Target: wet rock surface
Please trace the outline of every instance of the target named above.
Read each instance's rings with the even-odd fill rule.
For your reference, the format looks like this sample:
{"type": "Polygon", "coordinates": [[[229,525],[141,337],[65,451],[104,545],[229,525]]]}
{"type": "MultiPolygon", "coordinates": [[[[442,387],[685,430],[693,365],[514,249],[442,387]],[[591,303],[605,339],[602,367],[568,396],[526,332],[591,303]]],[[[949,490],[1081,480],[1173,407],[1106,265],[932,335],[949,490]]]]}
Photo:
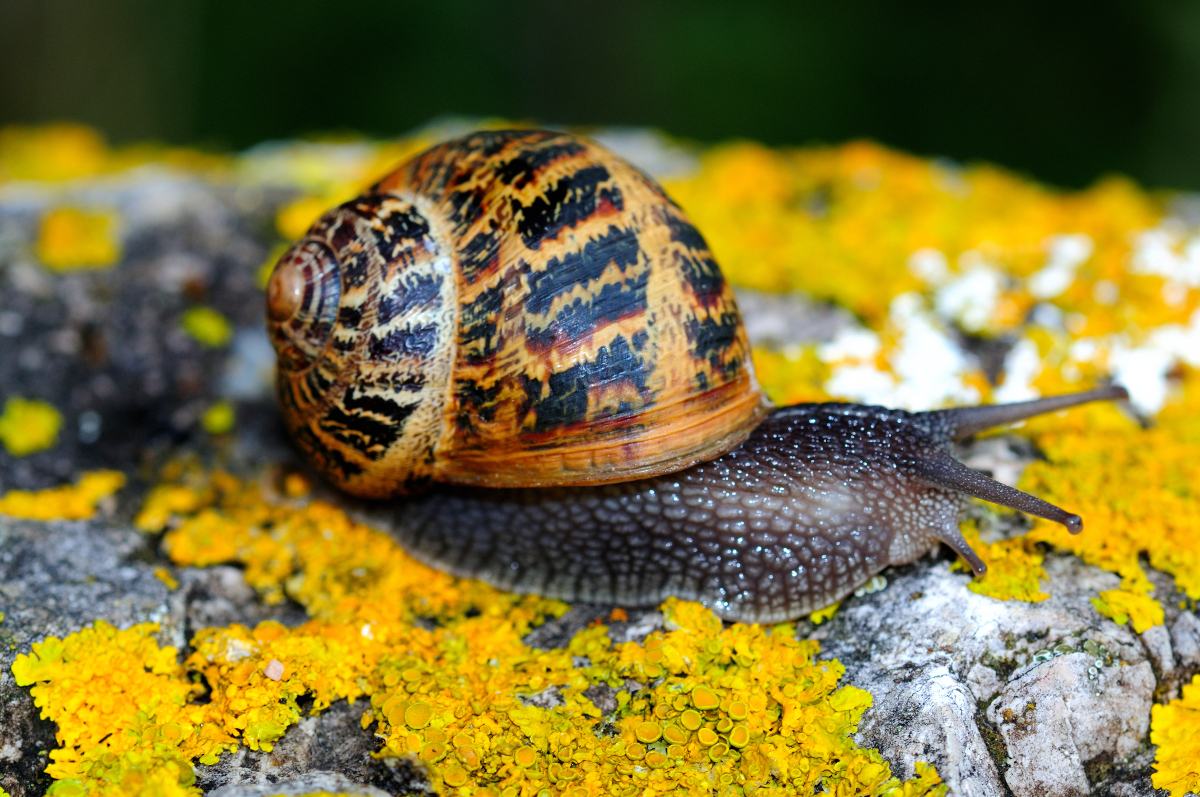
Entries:
{"type": "MultiPolygon", "coordinates": [[[[63,637],[100,619],[122,628],[149,621],[161,623],[160,641],[183,649],[198,628],[273,619],[294,626],[305,619],[300,606],[261,604],[235,567],[171,570],[180,587],[170,591],[154,570],[170,566],[154,539],[134,530],[130,522],[160,462],[188,452],[246,475],[297,460],[280,427],[263,372],[271,366],[255,274],[270,247],[273,212],[287,192],[224,185],[150,171],[76,189],[5,189],[0,195],[0,394],[46,399],[65,416],[59,444],[47,451],[16,459],[0,448],[0,490],[52,488],[96,468],[122,469],[131,482],[93,521],[44,523],[0,517],[0,785],[15,797],[43,794],[51,781],[42,773],[56,744],[53,724],[40,719],[28,691],[15,685],[9,666],[47,635],[63,637]],[[124,257],[114,269],[57,275],[38,266],[32,254],[40,213],[64,201],[117,208],[124,222],[124,257]],[[181,314],[201,305],[214,307],[233,323],[233,339],[226,348],[209,349],[180,330],[181,314]],[[234,437],[216,442],[199,428],[202,411],[220,398],[235,401],[238,421],[234,437]]],[[[1001,602],[967,591],[969,576],[951,571],[945,554],[885,573],[887,588],[846,600],[834,618],[819,627],[802,620],[797,633],[821,640],[822,656],[846,666],[844,681],[870,691],[874,699],[858,730],[861,745],[878,748],[899,776],[912,777],[915,761],[932,762],[956,795],[1150,795],[1153,753],[1148,737],[1150,707],[1172,698],[1200,667],[1200,619],[1178,608],[1170,578],[1153,573],[1168,623],[1139,635],[1100,616],[1088,600],[1119,578],[1067,556],[1047,556],[1050,599],[1040,603],[1001,602]]],[[[407,761],[375,761],[376,738],[358,722],[365,706],[339,703],[291,728],[271,753],[240,750],[196,771],[199,785],[209,793],[229,797],[327,790],[369,795],[411,793],[429,789],[418,767],[407,761]]],[[[781,347],[830,337],[849,320],[842,313],[809,301],[747,294],[752,334],[781,347]]],[[[654,610],[629,610],[627,621],[609,622],[611,606],[577,605],[565,616],[532,631],[526,643],[541,648],[559,647],[596,618],[608,621],[615,642],[641,638],[663,624],[654,610]]],[[[965,452],[966,461],[1010,482],[1035,452],[1017,437],[999,437],[965,452]]],[[[588,695],[605,714],[616,708],[615,690],[600,686],[588,695]]]]}

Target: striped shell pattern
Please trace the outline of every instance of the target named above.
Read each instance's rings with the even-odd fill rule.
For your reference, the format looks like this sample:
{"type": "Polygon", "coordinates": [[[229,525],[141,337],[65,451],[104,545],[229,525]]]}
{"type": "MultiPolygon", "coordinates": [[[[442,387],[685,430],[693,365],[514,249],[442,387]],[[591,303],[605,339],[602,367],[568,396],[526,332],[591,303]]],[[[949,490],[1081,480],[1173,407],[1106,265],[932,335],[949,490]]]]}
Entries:
{"type": "Polygon", "coordinates": [[[601,484],[672,472],[722,454],[742,441],[771,408],[755,382],[736,301],[700,234],[651,178],[594,143],[557,132],[485,131],[434,147],[398,168],[363,195],[326,213],[277,263],[268,289],[269,331],[278,353],[278,391],[287,428],[306,455],[335,484],[356,495],[381,498],[405,494],[431,481],[498,486],[601,484]]]}

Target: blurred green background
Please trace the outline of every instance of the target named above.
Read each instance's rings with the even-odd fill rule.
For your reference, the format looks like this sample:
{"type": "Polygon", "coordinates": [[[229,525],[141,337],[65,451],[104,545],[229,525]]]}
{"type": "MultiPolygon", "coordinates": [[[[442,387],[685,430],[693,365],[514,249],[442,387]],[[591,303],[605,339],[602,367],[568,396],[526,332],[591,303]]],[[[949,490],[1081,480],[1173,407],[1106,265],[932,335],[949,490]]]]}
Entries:
{"type": "Polygon", "coordinates": [[[1081,186],[1108,172],[1124,172],[1151,186],[1200,189],[1200,0],[1068,0],[1064,2],[950,3],[872,0],[828,2],[637,0],[511,3],[481,0],[316,2],[293,0],[0,0],[0,125],[72,119],[98,126],[114,143],[149,139],[216,148],[238,148],[271,138],[344,130],[389,137],[445,115],[494,116],[570,125],[648,125],[704,143],[747,137],[773,144],[803,144],[866,137],[920,154],[998,162],[1060,186],[1081,186]]]}

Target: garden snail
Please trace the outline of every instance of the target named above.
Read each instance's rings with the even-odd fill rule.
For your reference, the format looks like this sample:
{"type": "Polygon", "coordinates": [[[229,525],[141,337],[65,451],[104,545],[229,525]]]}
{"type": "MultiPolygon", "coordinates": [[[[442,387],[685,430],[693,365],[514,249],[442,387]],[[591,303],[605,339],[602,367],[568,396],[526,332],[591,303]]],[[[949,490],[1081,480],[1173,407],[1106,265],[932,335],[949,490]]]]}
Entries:
{"type": "Polygon", "coordinates": [[[726,619],[767,622],[793,618],[843,598],[886,566],[918,559],[940,540],[982,572],[983,564],[959,534],[958,517],[966,496],[974,496],[1081,529],[1081,518],[975,472],[952,458],[949,445],[983,429],[1092,400],[1124,397],[1119,387],[1020,403],[917,413],[851,404],[811,404],[773,409],[757,387],[735,299],[700,234],[653,180],[592,142],[547,131],[491,131],[441,144],[408,161],[361,196],[328,212],[279,260],[268,285],[268,328],[278,354],[278,391],[286,427],[311,462],[340,489],[367,498],[413,497],[373,509],[413,555],[429,564],[505,588],[567,599],[648,605],[671,595],[702,601],[726,619]]]}

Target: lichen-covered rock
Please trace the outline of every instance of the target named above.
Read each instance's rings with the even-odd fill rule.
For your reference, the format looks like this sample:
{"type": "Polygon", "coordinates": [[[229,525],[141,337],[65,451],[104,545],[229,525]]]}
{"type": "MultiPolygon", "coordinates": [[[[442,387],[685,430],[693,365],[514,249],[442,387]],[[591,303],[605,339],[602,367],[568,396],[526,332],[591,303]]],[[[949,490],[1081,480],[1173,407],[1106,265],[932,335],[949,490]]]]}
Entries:
{"type": "Polygon", "coordinates": [[[56,747],[54,723],[43,721],[27,690],[17,687],[10,669],[17,655],[28,651],[30,644],[52,635],[60,638],[100,619],[120,627],[146,622],[159,623],[164,641],[183,634],[183,615],[172,606],[166,586],[154,574],[151,566],[139,560],[146,553],[146,539],[136,532],[107,520],[45,523],[18,521],[0,515],[0,638],[0,786],[16,797],[42,793],[51,781],[44,774],[48,752],[56,747]]]}
{"type": "MultiPolygon", "coordinates": [[[[16,394],[45,401],[62,416],[53,446],[21,457],[0,448],[0,491],[52,488],[99,468],[122,470],[129,485],[92,520],[40,522],[0,518],[0,786],[16,797],[45,793],[47,753],[58,745],[54,724],[41,719],[26,687],[17,687],[10,668],[14,659],[48,636],[63,637],[100,620],[121,628],[156,621],[159,641],[186,653],[199,630],[274,621],[292,629],[309,618],[299,603],[262,601],[238,566],[175,567],[157,538],[135,530],[132,520],[165,461],[203,460],[248,476],[300,464],[282,433],[270,391],[271,349],[262,330],[262,296],[255,279],[274,242],[275,212],[296,188],[262,176],[283,162],[262,153],[243,173],[202,175],[155,166],[80,182],[0,185],[0,400],[16,394]],[[117,218],[117,261],[104,267],[105,247],[92,247],[88,270],[59,270],[38,236],[56,207],[117,218]],[[221,401],[236,413],[232,431],[208,414],[221,401]]],[[[857,742],[879,750],[897,776],[913,777],[918,762],[933,762],[953,795],[1150,795],[1154,752],[1148,733],[1152,705],[1174,699],[1200,668],[1200,619],[1181,604],[1170,576],[1149,570],[1166,622],[1138,633],[1099,614],[1091,599],[1120,585],[1120,578],[1067,555],[1048,554],[1043,602],[1001,601],[969,591],[970,576],[952,570],[945,554],[885,573],[887,587],[851,598],[822,626],[802,620],[797,634],[821,641],[823,659],[837,659],[847,670],[840,682],[865,689],[874,701],[858,722],[857,742]]],[[[341,702],[298,720],[269,751],[242,748],[194,768],[200,789],[222,797],[324,791],[371,795],[431,792],[429,771],[410,757],[374,759],[381,740],[361,720],[371,701],[341,702]]],[[[848,390],[889,385],[901,397],[920,370],[841,310],[798,297],[743,292],[750,334],[762,348],[759,375],[779,395],[806,401],[788,382],[799,372],[814,380],[837,376],[848,390]],[[884,357],[896,357],[894,375],[867,368],[884,357]],[[817,357],[814,340],[831,348],[817,357]]],[[[560,649],[598,620],[606,623],[613,644],[642,640],[665,627],[660,611],[581,605],[525,635],[523,644],[539,652],[560,649]]],[[[932,333],[934,316],[882,295],[873,285],[841,286],[828,295],[845,297],[862,317],[912,321],[896,338],[948,346],[956,331],[932,333]]],[[[1009,358],[1011,335],[961,336],[946,398],[960,397],[968,360],[993,381],[1020,362],[1009,358]]],[[[963,460],[1011,484],[1039,452],[1024,438],[1006,434],[975,443],[963,460]]],[[[649,693],[654,685],[630,679],[591,686],[581,694],[601,713],[600,731],[610,735],[621,700],[649,693]]],[[[637,137],[611,140],[660,172],[695,168],[695,162],[637,137]]],[[[559,706],[565,690],[554,685],[521,698],[527,706],[559,706]]],[[[879,257],[871,262],[911,288],[902,262],[879,257]]],[[[826,214],[779,190],[790,212],[826,214]]],[[[717,213],[713,241],[740,241],[741,230],[721,229],[717,213]]],[[[1019,310],[1054,320],[1048,304],[1018,305],[1019,310]]],[[[337,193],[310,186],[316,206],[337,193]]],[[[863,238],[839,230],[837,240],[863,238]]]]}
{"type": "Polygon", "coordinates": [[[344,795],[348,797],[391,797],[391,793],[378,788],[359,783],[338,772],[330,771],[311,771],[298,777],[267,781],[253,785],[240,783],[223,786],[210,792],[211,797],[272,797],[276,795],[285,795],[289,797],[299,797],[316,793],[324,793],[344,795]]]}
{"type": "Polygon", "coordinates": [[[1089,599],[1097,590],[1114,587],[1118,577],[1065,556],[1049,556],[1045,562],[1050,598],[1040,603],[1003,602],[967,591],[969,577],[951,572],[947,562],[915,565],[891,572],[886,590],[848,600],[833,619],[812,634],[823,642],[823,654],[847,666],[847,680],[871,692],[875,700],[859,727],[860,742],[877,747],[902,769],[921,759],[935,764],[955,795],[1003,794],[1006,786],[1016,796],[1107,793],[1119,784],[1137,794],[1153,794],[1144,757],[1156,680],[1148,646],[1142,636],[1097,614],[1089,599]],[[1092,783],[1089,773],[1104,777],[1092,783]]]}

